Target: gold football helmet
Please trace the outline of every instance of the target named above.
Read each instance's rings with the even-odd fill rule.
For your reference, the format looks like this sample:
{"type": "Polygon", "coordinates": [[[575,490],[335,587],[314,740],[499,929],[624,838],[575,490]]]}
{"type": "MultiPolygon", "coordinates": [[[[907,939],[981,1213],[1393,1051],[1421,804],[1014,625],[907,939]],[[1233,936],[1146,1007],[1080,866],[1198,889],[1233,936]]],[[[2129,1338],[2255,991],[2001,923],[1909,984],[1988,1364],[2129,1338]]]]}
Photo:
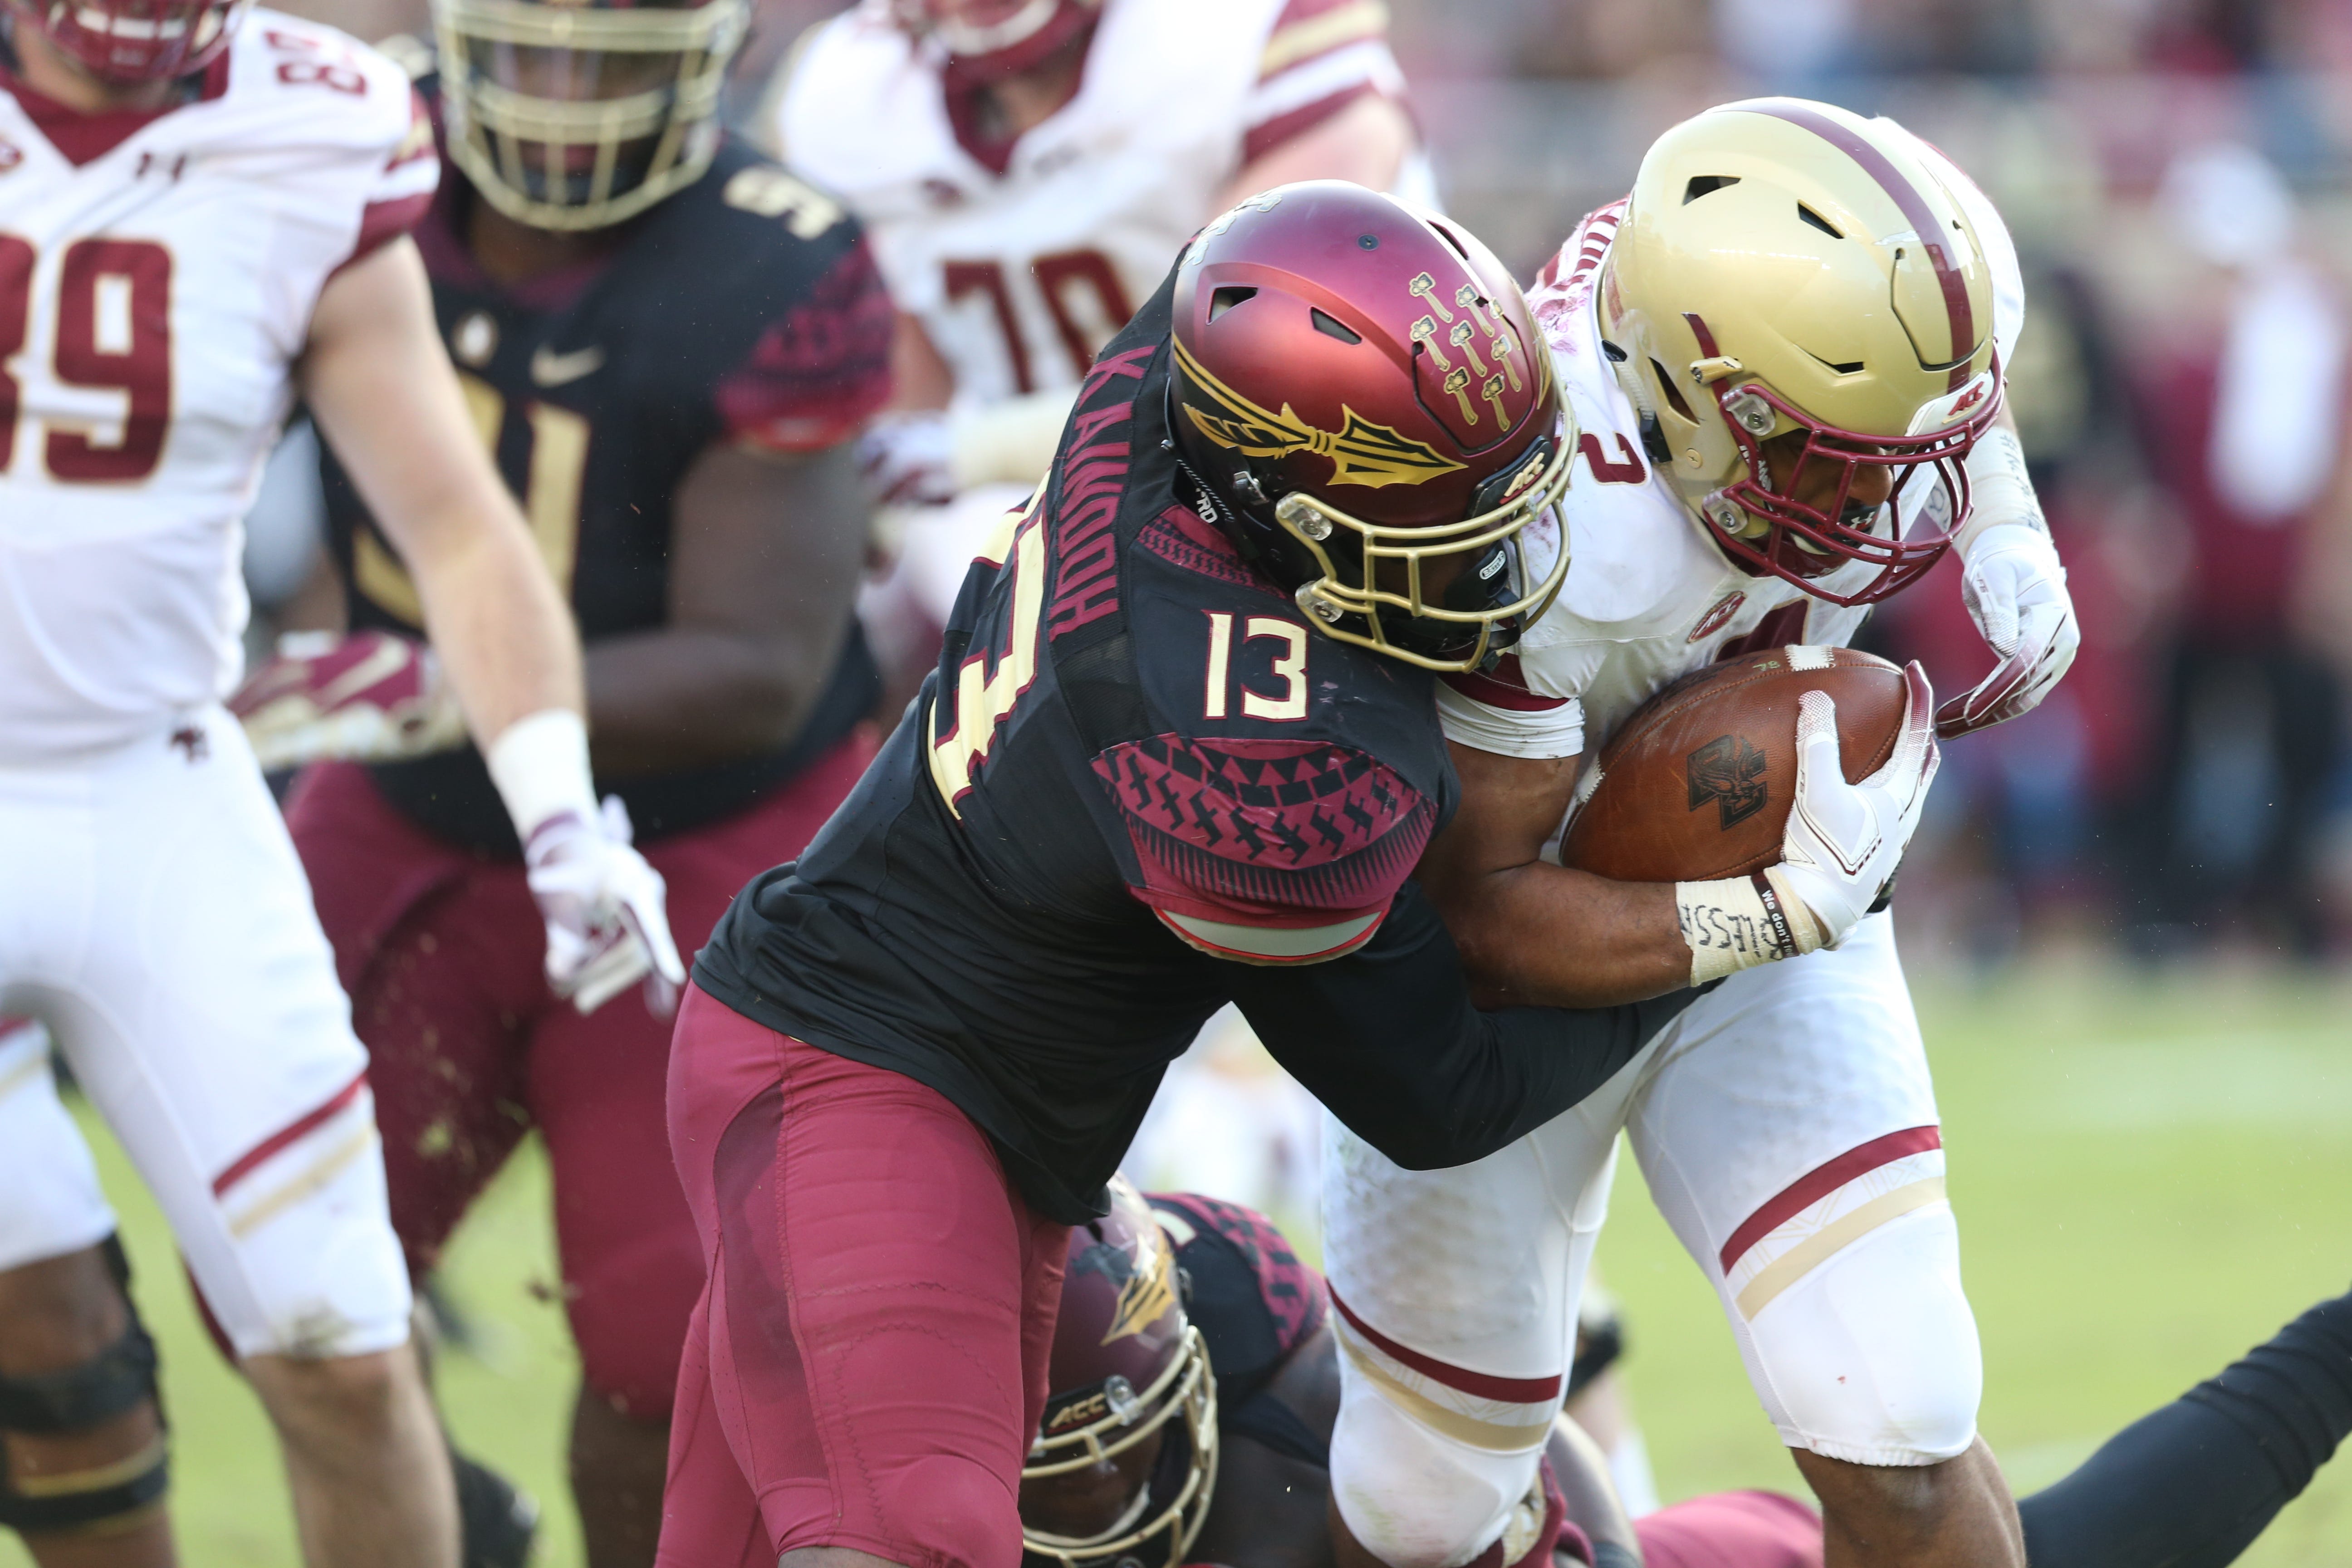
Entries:
{"type": "Polygon", "coordinates": [[[1990,262],[1966,210],[1907,131],[1823,103],[1766,98],[1713,108],[1664,134],[1645,156],[1600,286],[1601,323],[1616,374],[1641,416],[1645,445],[1721,546],[1747,570],[1775,574],[1842,605],[1872,602],[1894,593],[1932,567],[1967,516],[1969,497],[1962,458],[2000,405],[1990,262]],[[1867,468],[1890,469],[1894,493],[1884,507],[1854,497],[1855,480],[1867,468]],[[1856,560],[1878,568],[1866,583],[1832,592],[1817,581],[1856,560]]]}
{"type": "Polygon", "coordinates": [[[716,153],[721,132],[719,116],[726,70],[748,27],[749,0],[640,5],[623,0],[433,0],[449,154],[482,195],[502,213],[533,226],[567,232],[600,228],[628,219],[700,177],[716,153]]]}

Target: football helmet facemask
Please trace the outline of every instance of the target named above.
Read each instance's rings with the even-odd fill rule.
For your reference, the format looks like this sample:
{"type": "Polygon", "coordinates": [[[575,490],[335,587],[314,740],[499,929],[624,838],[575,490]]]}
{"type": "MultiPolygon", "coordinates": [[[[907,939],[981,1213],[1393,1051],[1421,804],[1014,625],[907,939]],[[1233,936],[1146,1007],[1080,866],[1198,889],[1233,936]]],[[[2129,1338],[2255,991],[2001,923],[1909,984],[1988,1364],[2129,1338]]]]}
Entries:
{"type": "Polygon", "coordinates": [[[1772,574],[1840,605],[1876,602],[1915,581],[1939,558],[1969,512],[1964,456],[2000,408],[1991,267],[1982,241],[1957,196],[1900,128],[1810,100],[1766,98],[1714,108],[1664,133],[1644,158],[1599,288],[1601,326],[1618,379],[1640,413],[1645,446],[1717,542],[1746,571],[1772,574]],[[1867,580],[1832,589],[1820,581],[1855,561],[1876,568],[1867,580]],[[1876,505],[1877,482],[1863,479],[1874,468],[1887,475],[1892,494],[1876,505]]]}
{"type": "Polygon", "coordinates": [[[717,152],[725,73],[748,28],[750,0],[646,5],[619,0],[562,5],[526,0],[433,0],[449,154],[484,198],[507,216],[537,227],[571,232],[605,227],[635,216],[700,177],[717,152]]]}
{"type": "Polygon", "coordinates": [[[1174,289],[1170,421],[1180,457],[1203,492],[1200,505],[1327,635],[1433,670],[1476,669],[1495,661],[1552,601],[1567,571],[1566,538],[1554,509],[1568,485],[1575,445],[1543,340],[1509,275],[1483,246],[1450,221],[1343,181],[1287,184],[1249,198],[1205,227],[1183,254],[1174,289]]]}
{"type": "Polygon", "coordinates": [[[1172,1248],[1150,1206],[1125,1176],[1113,1177],[1109,1215],[1073,1228],[1050,1366],[1048,1402],[1022,1473],[1024,1487],[1115,1460],[1161,1433],[1160,1457],[1118,1517],[1101,1529],[1081,1536],[1055,1535],[1024,1519],[1024,1543],[1028,1552],[1071,1568],[1102,1568],[1147,1549],[1166,1553],[1149,1568],[1178,1568],[1202,1525],[1213,1491],[1219,1457],[1215,1383],[1202,1334],[1187,1321],[1172,1248]]]}

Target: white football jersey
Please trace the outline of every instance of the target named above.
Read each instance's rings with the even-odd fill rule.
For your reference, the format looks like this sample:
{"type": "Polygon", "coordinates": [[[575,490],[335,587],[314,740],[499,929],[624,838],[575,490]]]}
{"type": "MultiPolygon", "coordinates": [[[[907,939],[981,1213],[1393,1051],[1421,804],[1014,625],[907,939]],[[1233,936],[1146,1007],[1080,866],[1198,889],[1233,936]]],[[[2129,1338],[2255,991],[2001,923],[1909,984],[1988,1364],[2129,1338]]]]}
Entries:
{"type": "MultiPolygon", "coordinates": [[[[1106,0],[1076,97],[1011,146],[1000,169],[958,137],[938,56],[891,22],[887,0],[870,0],[815,29],[787,67],[771,130],[785,161],[845,197],[866,224],[898,307],[918,318],[956,377],[958,399],[987,404],[1026,392],[1076,384],[1101,345],[1159,286],[1184,242],[1212,216],[1219,194],[1248,161],[1370,92],[1400,93],[1402,80],[1385,40],[1383,10],[1358,0],[1106,0]]],[[[1397,195],[1433,202],[1425,160],[1412,158],[1397,195]]]]}
{"type": "Polygon", "coordinates": [[[322,284],[341,264],[420,217],[437,180],[430,129],[400,68],[331,28],[256,9],[205,79],[204,96],[157,115],[110,147],[83,146],[57,110],[0,89],[0,764],[37,762],[129,742],[226,694],[237,679],[247,605],[239,571],[243,515],[293,397],[291,379],[322,284]]]}
{"type": "MultiPolygon", "coordinates": [[[[1789,644],[1845,646],[1864,623],[1868,607],[1841,608],[1773,575],[1748,575],[1717,547],[1667,475],[1655,471],[1640,445],[1637,412],[1604,356],[1593,292],[1623,211],[1622,200],[1590,216],[1576,228],[1528,295],[1580,433],[1578,468],[1562,506],[1572,553],[1559,599],[1525,635],[1500,677],[1454,677],[1441,687],[1440,709],[1450,740],[1506,756],[1565,757],[1599,750],[1621,722],[1652,695],[1685,674],[1733,655],[1789,644]]],[[[2023,320],[2025,290],[2013,244],[1994,206],[1941,153],[1921,142],[1919,154],[1948,182],[1973,222],[1992,268],[1997,354],[2007,364],[2023,320]]],[[[1819,581],[1831,592],[1856,592],[1877,569],[1851,562],[1819,581]]],[[[1905,506],[1922,505],[1930,487],[1906,486],[1905,506]]]]}

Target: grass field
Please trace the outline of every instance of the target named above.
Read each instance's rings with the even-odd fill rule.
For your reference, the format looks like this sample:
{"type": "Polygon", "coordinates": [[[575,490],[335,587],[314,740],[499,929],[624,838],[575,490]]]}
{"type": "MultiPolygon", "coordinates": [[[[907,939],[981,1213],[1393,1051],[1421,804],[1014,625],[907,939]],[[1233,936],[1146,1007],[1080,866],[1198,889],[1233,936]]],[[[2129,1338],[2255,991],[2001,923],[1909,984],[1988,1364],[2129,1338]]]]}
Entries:
{"type": "MultiPolygon", "coordinates": [[[[2011,975],[1971,989],[1925,984],[1918,994],[1943,1099],[1951,1192],[1964,1227],[1966,1279],[1984,1333],[1988,1377],[1983,1426],[2021,1490],[2055,1479],[2115,1428],[2212,1372],[2300,1310],[2352,1284],[2352,991],[2204,973],[2159,978],[2095,972],[2011,975]]],[[[478,1354],[446,1357],[441,1391],[460,1440],[530,1486],[547,1507],[541,1563],[567,1568],[580,1558],[561,1474],[572,1367],[553,1292],[543,1167],[527,1152],[467,1225],[447,1272],[451,1290],[482,1331],[478,1354]]],[[[1710,1292],[1656,1216],[1628,1161],[1601,1259],[1633,1334],[1628,1373],[1666,1497],[1742,1484],[1794,1488],[1793,1473],[1751,1396],[1710,1292]]],[[[143,1309],[163,1342],[177,1448],[176,1500],[186,1561],[199,1568],[272,1568],[296,1561],[276,1455],[257,1406],[201,1337],[160,1222],[108,1145],[105,1169],[124,1212],[143,1309]]],[[[2261,1568],[2352,1568],[2352,1455],[2346,1456],[2243,1560],[2261,1568]]],[[[13,1541],[0,1536],[0,1568],[27,1562],[13,1541]]]]}

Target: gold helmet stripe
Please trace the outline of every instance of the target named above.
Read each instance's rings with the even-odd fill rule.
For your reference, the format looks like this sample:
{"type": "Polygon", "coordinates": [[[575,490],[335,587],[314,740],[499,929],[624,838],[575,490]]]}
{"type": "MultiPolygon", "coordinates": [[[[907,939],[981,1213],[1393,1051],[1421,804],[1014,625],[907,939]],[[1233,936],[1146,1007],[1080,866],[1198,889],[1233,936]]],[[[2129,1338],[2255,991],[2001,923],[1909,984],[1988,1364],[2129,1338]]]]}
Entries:
{"type": "Polygon", "coordinates": [[[1793,123],[1822,138],[1852,159],[1884,189],[1916,232],[1933,266],[1947,309],[1953,353],[1959,362],[1950,367],[1948,389],[1957,392],[1970,379],[1977,339],[1967,282],[1952,252],[1950,239],[1916,186],[1904,177],[1877,148],[1842,124],[1797,100],[1764,100],[1741,107],[1793,123]]]}

